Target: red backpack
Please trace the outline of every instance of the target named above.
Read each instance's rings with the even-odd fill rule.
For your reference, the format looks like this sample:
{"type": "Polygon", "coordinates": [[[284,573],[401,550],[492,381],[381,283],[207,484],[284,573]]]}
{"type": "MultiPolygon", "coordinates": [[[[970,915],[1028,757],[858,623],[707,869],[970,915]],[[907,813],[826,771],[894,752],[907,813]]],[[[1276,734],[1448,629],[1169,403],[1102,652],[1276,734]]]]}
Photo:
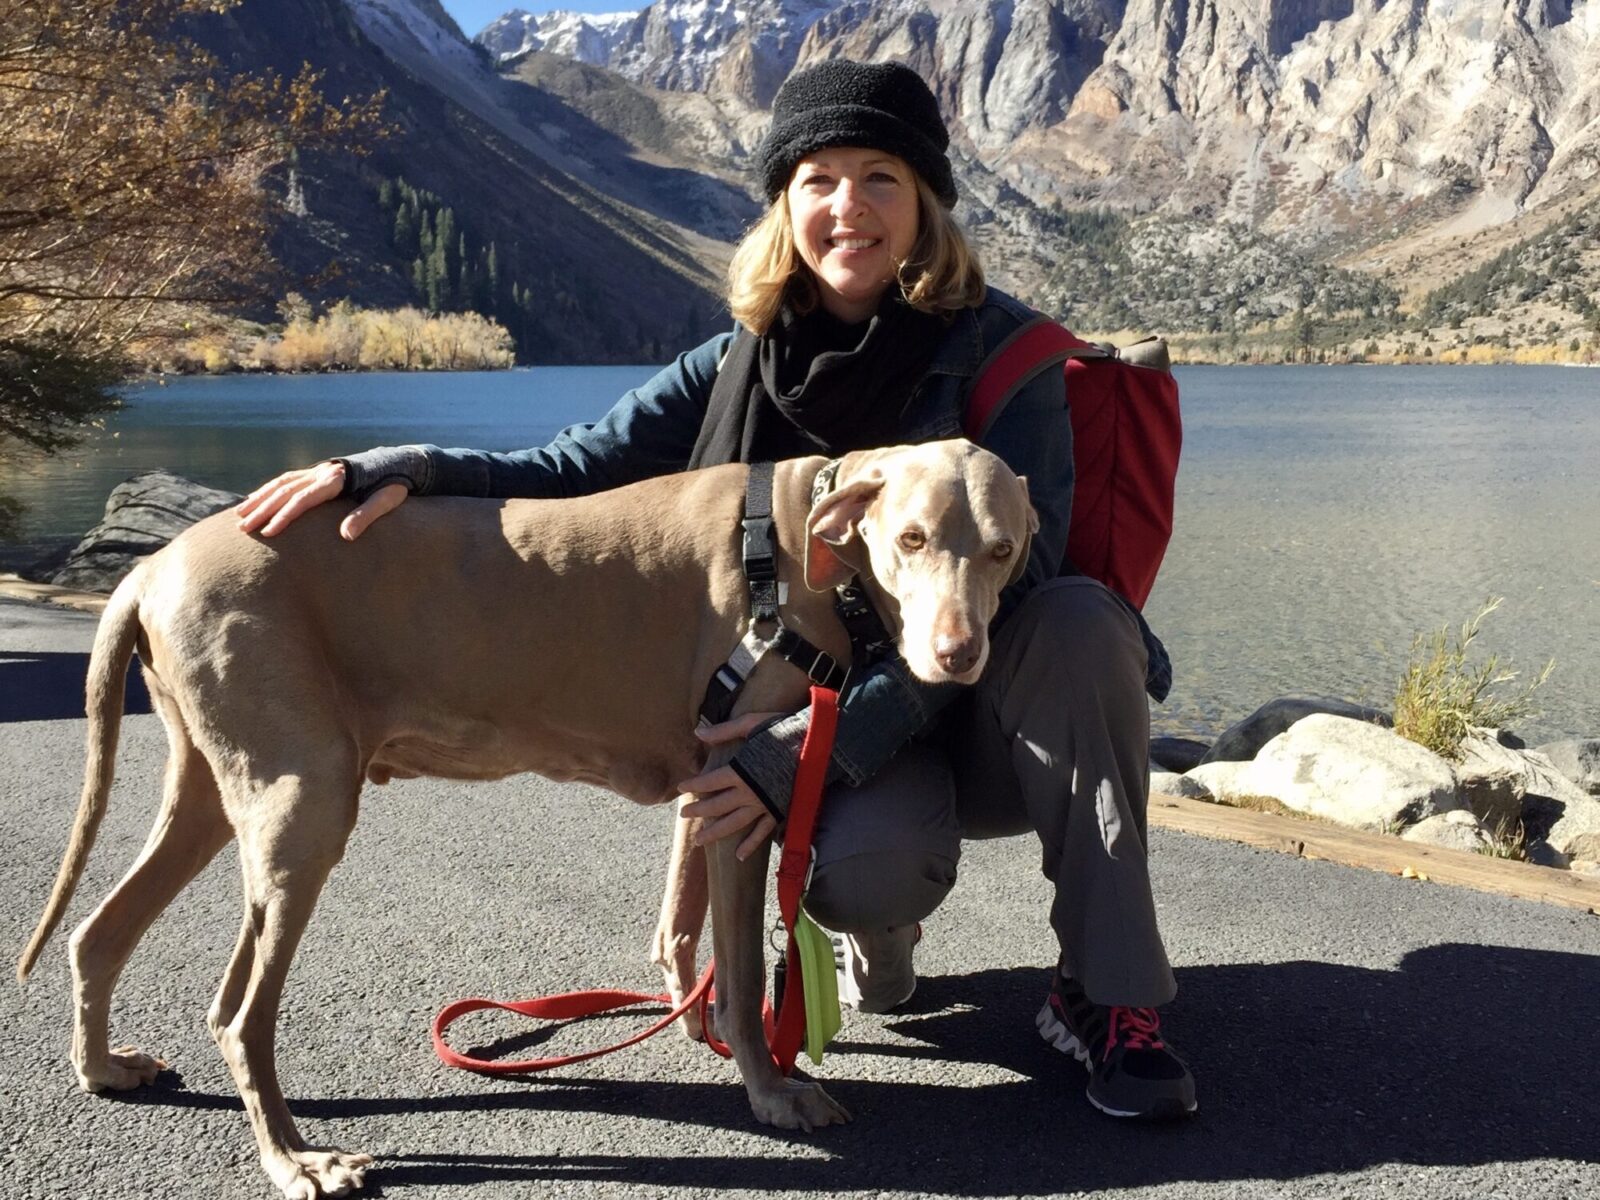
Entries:
{"type": "Polygon", "coordinates": [[[1171,373],[1165,343],[1153,337],[1121,349],[1084,342],[1042,314],[1021,327],[993,351],[978,370],[963,423],[967,438],[979,443],[1010,398],[1042,369],[1064,367],[1074,447],[1075,484],[1065,564],[1106,584],[1141,609],[1149,596],[1172,532],[1175,482],[1182,439],[1177,383],[1171,373]]]}

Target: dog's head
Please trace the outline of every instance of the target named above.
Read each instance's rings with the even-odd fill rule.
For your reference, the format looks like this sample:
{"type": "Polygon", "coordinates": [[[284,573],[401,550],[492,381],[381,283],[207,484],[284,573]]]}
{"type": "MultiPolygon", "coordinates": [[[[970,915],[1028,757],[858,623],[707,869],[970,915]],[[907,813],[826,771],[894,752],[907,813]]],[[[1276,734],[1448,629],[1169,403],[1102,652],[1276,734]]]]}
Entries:
{"type": "Polygon", "coordinates": [[[857,573],[874,580],[898,621],[899,648],[913,674],[926,681],[972,683],[980,676],[989,655],[988,626],[997,611],[1001,589],[1021,576],[1039,520],[1029,500],[1025,479],[1014,474],[999,457],[961,439],[851,453],[840,464],[834,489],[815,502],[807,521],[805,583],[814,590],[830,589],[857,573]]]}

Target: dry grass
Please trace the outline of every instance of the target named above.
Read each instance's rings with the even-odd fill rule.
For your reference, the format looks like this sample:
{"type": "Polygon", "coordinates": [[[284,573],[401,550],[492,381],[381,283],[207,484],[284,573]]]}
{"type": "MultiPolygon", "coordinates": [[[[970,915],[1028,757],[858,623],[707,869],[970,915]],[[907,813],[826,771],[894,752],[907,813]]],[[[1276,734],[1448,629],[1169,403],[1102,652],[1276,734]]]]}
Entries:
{"type": "Polygon", "coordinates": [[[1264,795],[1244,794],[1221,797],[1213,796],[1211,801],[1221,806],[1325,824],[1337,824],[1321,816],[1289,807],[1274,797],[1264,795]]]}
{"type": "Polygon", "coordinates": [[[1490,839],[1489,843],[1479,848],[1478,852],[1488,857],[1518,861],[1528,861],[1526,829],[1521,821],[1504,818],[1492,828],[1485,831],[1490,839]]]}
{"type": "Polygon", "coordinates": [[[1395,732],[1454,762],[1460,759],[1462,743],[1473,727],[1501,728],[1532,713],[1531,695],[1547,680],[1554,667],[1553,658],[1534,679],[1509,696],[1495,690],[1515,682],[1520,674],[1496,654],[1474,665],[1467,662],[1484,619],[1503,603],[1500,597],[1490,597],[1471,619],[1454,632],[1446,625],[1430,635],[1418,635],[1412,645],[1410,662],[1398,683],[1393,707],[1395,732]]]}

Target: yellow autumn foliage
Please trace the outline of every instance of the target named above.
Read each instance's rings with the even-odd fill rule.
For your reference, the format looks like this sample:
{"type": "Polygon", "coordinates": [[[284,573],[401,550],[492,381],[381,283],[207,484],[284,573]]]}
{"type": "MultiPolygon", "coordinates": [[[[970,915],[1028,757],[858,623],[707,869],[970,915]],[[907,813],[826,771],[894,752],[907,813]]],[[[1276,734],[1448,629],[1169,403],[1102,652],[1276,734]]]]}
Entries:
{"type": "Polygon", "coordinates": [[[499,324],[476,313],[440,313],[431,316],[412,306],[393,310],[363,310],[344,300],[315,317],[304,304],[286,304],[292,313],[281,330],[255,336],[209,332],[182,345],[173,364],[177,370],[310,372],[344,370],[478,370],[507,368],[513,364],[513,344],[509,333],[499,324]]]}

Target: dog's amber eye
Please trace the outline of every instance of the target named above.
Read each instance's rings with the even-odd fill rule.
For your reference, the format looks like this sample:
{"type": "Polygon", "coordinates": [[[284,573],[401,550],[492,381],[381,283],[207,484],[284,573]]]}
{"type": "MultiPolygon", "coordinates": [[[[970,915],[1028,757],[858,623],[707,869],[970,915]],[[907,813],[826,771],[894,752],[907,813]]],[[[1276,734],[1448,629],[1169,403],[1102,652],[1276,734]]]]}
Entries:
{"type": "Polygon", "coordinates": [[[905,530],[898,538],[898,543],[902,549],[913,552],[922,549],[926,542],[925,536],[919,530],[905,530]]]}
{"type": "Polygon", "coordinates": [[[994,559],[1002,561],[1009,558],[1012,554],[1014,550],[1014,546],[1008,542],[1001,542],[995,546],[992,552],[994,559]]]}

